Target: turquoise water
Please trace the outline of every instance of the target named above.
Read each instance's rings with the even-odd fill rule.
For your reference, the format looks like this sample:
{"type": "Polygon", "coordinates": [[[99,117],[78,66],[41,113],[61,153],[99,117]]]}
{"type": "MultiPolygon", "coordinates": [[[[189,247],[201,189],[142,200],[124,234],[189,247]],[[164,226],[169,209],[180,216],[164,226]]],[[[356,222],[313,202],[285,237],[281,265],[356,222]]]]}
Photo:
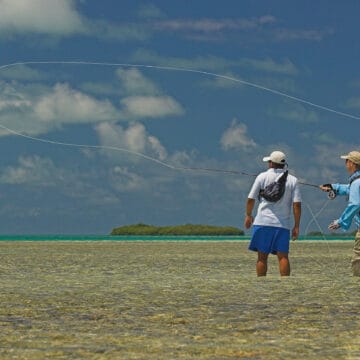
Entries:
{"type": "MultiPolygon", "coordinates": [[[[0,241],[248,241],[251,236],[122,236],[100,235],[0,235],[0,241]]],[[[354,236],[341,236],[337,237],[333,236],[326,236],[310,237],[302,236],[297,240],[302,241],[306,240],[319,241],[345,241],[354,240],[354,236]]]]}

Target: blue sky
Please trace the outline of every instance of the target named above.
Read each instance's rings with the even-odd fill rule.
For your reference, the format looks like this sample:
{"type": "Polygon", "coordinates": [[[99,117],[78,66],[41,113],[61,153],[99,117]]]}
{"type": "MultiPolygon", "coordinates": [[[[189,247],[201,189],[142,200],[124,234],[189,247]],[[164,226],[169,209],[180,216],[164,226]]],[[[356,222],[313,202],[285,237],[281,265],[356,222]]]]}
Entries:
{"type": "MultiPolygon", "coordinates": [[[[253,178],[242,175],[177,170],[173,168],[193,167],[235,170],[256,174],[267,167],[261,158],[274,150],[282,150],[287,154],[290,171],[301,180],[314,184],[348,181],[341,155],[359,147],[360,87],[360,48],[358,44],[360,2],[356,1],[241,1],[223,0],[169,1],[105,0],[0,0],[0,184],[0,232],[4,234],[24,233],[37,234],[107,234],[116,226],[141,222],[157,225],[197,223],[243,227],[244,206],[253,178]],[[63,146],[54,142],[89,146],[63,146]]],[[[340,214],[345,204],[344,198],[328,202],[323,193],[312,187],[302,186],[303,210],[302,233],[323,228],[340,214]]]]}

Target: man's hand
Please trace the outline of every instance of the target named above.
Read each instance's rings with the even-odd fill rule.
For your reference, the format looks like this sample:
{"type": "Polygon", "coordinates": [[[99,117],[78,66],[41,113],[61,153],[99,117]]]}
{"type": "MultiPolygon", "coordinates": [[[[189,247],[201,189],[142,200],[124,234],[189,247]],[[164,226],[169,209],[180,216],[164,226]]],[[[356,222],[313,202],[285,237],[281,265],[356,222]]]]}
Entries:
{"type": "Polygon", "coordinates": [[[244,227],[247,229],[249,229],[252,225],[254,219],[253,216],[246,215],[244,223],[244,227]]]}
{"type": "Polygon", "coordinates": [[[322,184],[324,185],[320,185],[319,188],[323,191],[328,192],[332,190],[333,190],[332,185],[330,184],[322,184]]]}
{"type": "Polygon", "coordinates": [[[298,238],[299,234],[299,227],[294,227],[292,230],[292,240],[294,241],[298,238]]]}
{"type": "Polygon", "coordinates": [[[340,226],[338,222],[338,220],[334,220],[333,222],[329,224],[328,229],[331,230],[336,230],[340,228],[340,226]]]}

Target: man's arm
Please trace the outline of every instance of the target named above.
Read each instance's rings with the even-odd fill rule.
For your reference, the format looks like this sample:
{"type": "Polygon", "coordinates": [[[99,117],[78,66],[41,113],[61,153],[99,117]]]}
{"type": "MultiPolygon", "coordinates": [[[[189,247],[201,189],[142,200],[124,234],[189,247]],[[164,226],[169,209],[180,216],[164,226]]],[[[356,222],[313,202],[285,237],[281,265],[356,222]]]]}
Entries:
{"type": "Polygon", "coordinates": [[[299,234],[300,225],[301,213],[301,202],[294,202],[293,205],[294,224],[294,226],[292,232],[292,239],[295,240],[298,238],[299,234]]]}
{"type": "Polygon", "coordinates": [[[255,199],[248,198],[247,201],[246,205],[246,209],[244,225],[246,229],[249,229],[251,226],[253,222],[253,218],[252,213],[255,203],[255,199]]]}

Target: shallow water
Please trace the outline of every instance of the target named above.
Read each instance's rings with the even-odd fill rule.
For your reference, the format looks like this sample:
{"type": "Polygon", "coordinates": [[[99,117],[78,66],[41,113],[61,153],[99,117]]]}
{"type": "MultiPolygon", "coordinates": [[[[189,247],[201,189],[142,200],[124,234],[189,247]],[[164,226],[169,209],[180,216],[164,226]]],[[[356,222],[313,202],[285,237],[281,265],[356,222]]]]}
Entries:
{"type": "Polygon", "coordinates": [[[247,251],[247,242],[191,242],[111,242],[1,242],[0,285],[0,359],[242,359],[360,359],[359,279],[351,276],[349,267],[353,242],[296,242],[291,245],[292,276],[284,278],[279,277],[276,258],[270,257],[268,277],[258,279],[255,274],[255,253],[247,251]]]}

